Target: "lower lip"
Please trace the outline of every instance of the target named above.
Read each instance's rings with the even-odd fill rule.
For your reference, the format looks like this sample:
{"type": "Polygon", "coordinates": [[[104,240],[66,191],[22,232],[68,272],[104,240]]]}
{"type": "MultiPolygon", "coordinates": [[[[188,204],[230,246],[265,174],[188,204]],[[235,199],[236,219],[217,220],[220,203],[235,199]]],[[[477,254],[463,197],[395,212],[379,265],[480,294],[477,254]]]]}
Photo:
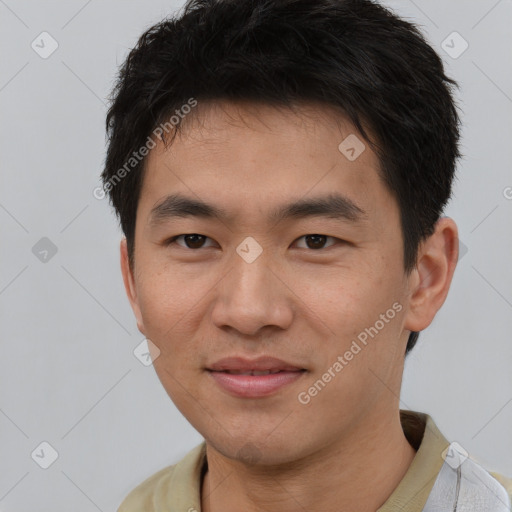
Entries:
{"type": "Polygon", "coordinates": [[[306,371],[285,371],[273,374],[261,375],[246,375],[232,374],[216,371],[209,371],[210,374],[221,388],[238,397],[251,398],[255,398],[269,396],[285,386],[299,379],[306,371]]]}

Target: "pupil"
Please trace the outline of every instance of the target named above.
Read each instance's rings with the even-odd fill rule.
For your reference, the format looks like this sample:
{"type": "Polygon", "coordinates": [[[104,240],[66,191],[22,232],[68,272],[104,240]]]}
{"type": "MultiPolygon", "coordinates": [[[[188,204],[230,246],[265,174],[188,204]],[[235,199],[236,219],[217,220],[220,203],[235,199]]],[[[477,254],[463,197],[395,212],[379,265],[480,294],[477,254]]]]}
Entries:
{"type": "Polygon", "coordinates": [[[309,248],[317,249],[322,247],[325,243],[326,236],[324,235],[307,235],[306,238],[306,242],[309,248]],[[313,242],[312,246],[308,243],[309,241],[313,242]]]}
{"type": "Polygon", "coordinates": [[[185,236],[186,245],[190,248],[200,248],[204,242],[204,236],[196,234],[191,234],[185,236]]]}

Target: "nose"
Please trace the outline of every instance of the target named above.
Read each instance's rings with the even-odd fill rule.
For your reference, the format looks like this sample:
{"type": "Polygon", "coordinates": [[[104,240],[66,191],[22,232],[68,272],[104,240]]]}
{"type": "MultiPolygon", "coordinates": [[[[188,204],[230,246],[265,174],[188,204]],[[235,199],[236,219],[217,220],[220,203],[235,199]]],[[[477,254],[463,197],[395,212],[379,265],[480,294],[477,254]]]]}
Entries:
{"type": "Polygon", "coordinates": [[[235,329],[246,336],[255,336],[261,328],[271,326],[286,329],[290,326],[293,316],[292,293],[286,284],[286,280],[262,255],[249,264],[236,254],[233,259],[233,265],[218,285],[215,304],[212,311],[212,321],[217,327],[225,329],[229,327],[235,329]]]}

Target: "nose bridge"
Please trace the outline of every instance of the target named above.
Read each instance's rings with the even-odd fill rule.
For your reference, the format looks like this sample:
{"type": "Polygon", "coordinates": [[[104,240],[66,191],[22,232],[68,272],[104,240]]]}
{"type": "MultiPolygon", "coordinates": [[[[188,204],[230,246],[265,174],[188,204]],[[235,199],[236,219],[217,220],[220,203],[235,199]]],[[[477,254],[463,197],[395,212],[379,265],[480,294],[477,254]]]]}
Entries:
{"type": "Polygon", "coordinates": [[[229,278],[229,286],[228,303],[233,307],[238,309],[239,314],[244,314],[244,312],[250,312],[262,314],[270,305],[270,300],[272,293],[273,284],[267,256],[262,254],[253,261],[247,261],[237,254],[233,259],[233,268],[229,278]]]}
{"type": "Polygon", "coordinates": [[[231,258],[230,264],[233,268],[232,272],[233,278],[249,288],[254,288],[256,290],[264,285],[269,279],[272,274],[269,267],[273,265],[272,257],[271,253],[272,249],[269,245],[269,240],[265,238],[259,232],[254,236],[247,236],[236,246],[231,258]]]}
{"type": "Polygon", "coordinates": [[[262,255],[253,261],[247,261],[238,256],[234,258],[232,276],[235,286],[234,292],[241,292],[239,299],[249,300],[252,295],[253,299],[260,300],[271,291],[270,288],[272,286],[270,276],[273,275],[269,267],[268,256],[262,255]]]}
{"type": "Polygon", "coordinates": [[[291,312],[285,289],[279,279],[277,279],[267,254],[261,253],[255,260],[244,259],[243,255],[235,254],[231,263],[231,269],[219,284],[217,300],[213,312],[213,320],[219,326],[228,325],[248,334],[253,334],[260,328],[267,325],[277,325],[282,328],[286,328],[291,319],[291,312]]]}

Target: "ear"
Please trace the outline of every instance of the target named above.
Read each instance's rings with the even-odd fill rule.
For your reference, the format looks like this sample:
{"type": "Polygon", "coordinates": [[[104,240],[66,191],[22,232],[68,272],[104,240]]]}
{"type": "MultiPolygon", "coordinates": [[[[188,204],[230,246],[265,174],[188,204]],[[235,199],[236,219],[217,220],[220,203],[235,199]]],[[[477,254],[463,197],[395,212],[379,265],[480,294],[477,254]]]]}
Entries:
{"type": "Polygon", "coordinates": [[[405,319],[404,327],[411,331],[420,331],[428,327],[446,299],[458,259],[459,249],[457,226],[453,220],[447,217],[442,217],[436,224],[434,233],[421,244],[419,248],[416,267],[409,276],[409,307],[405,319]]]}
{"type": "Polygon", "coordinates": [[[122,274],[126,293],[133,311],[136,318],[138,330],[144,335],[146,335],[138,300],[133,272],[130,266],[128,255],[127,242],[126,238],[123,238],[120,243],[120,261],[122,274]]]}

